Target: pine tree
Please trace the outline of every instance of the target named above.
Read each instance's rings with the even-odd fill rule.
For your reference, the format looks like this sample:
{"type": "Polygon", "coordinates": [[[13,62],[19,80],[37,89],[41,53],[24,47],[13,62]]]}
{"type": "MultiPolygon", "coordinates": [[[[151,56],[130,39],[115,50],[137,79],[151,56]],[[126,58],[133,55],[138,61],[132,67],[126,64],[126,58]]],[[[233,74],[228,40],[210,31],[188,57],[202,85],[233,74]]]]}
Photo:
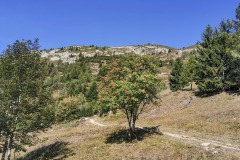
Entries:
{"type": "Polygon", "coordinates": [[[183,71],[184,67],[183,66],[183,61],[179,58],[177,58],[172,69],[171,74],[169,78],[170,84],[170,89],[174,91],[176,91],[182,89],[186,83],[185,79],[184,81],[183,73],[184,69],[183,71]]]}
{"type": "Polygon", "coordinates": [[[197,83],[199,88],[201,92],[217,92],[225,90],[230,88],[230,80],[228,74],[229,68],[233,58],[230,52],[228,51],[231,49],[232,45],[231,36],[227,31],[222,29],[220,31],[216,29],[213,31],[210,26],[207,26],[207,27],[202,37],[203,42],[202,43],[202,48],[198,49],[197,63],[197,67],[196,69],[198,77],[197,83]]]}
{"type": "Polygon", "coordinates": [[[86,94],[86,97],[87,101],[96,101],[98,98],[97,83],[95,82],[93,82],[86,94]]]}
{"type": "Polygon", "coordinates": [[[182,79],[184,83],[185,84],[186,84],[190,83],[190,87],[192,91],[192,87],[193,83],[196,79],[196,60],[195,55],[190,55],[190,56],[186,64],[184,64],[184,67],[182,75],[182,79]]]}

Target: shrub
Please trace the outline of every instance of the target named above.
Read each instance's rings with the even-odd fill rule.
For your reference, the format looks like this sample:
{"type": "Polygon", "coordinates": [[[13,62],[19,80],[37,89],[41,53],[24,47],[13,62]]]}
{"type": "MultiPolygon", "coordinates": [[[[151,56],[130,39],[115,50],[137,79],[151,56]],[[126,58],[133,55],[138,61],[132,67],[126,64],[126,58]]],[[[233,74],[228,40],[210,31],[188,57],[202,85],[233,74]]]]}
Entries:
{"type": "Polygon", "coordinates": [[[65,122],[87,116],[91,116],[97,112],[93,103],[86,103],[86,100],[83,94],[80,93],[78,96],[72,96],[65,98],[56,106],[55,117],[56,121],[59,122],[65,122]]]}

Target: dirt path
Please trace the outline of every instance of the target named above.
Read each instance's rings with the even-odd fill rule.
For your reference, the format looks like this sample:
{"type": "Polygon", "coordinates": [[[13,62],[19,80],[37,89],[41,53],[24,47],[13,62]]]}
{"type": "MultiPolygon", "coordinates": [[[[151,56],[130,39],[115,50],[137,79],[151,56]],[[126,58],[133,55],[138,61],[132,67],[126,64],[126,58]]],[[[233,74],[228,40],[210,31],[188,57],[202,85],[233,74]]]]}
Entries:
{"type": "Polygon", "coordinates": [[[94,125],[100,126],[103,127],[107,125],[101,124],[97,122],[96,121],[95,119],[85,118],[82,119],[94,125]]]}
{"type": "Polygon", "coordinates": [[[231,144],[227,144],[219,141],[215,141],[210,139],[205,139],[193,137],[185,135],[175,134],[167,132],[163,132],[162,131],[163,135],[165,135],[179,139],[186,141],[194,142],[199,144],[207,150],[214,146],[215,147],[220,147],[226,149],[228,149],[236,151],[240,151],[240,146],[233,145],[231,144]]]}
{"type": "MultiPolygon", "coordinates": [[[[209,150],[221,147],[222,148],[229,150],[236,151],[240,151],[240,146],[224,143],[222,142],[209,139],[204,139],[190,136],[178,134],[176,133],[162,132],[162,134],[168,136],[178,139],[183,140],[185,142],[187,142],[195,144],[200,145],[207,150],[209,150]]],[[[84,119],[85,121],[94,125],[101,126],[101,127],[105,127],[108,126],[97,122],[96,121],[95,119],[85,118],[84,119]]],[[[143,127],[138,127],[141,128],[143,127]]]]}

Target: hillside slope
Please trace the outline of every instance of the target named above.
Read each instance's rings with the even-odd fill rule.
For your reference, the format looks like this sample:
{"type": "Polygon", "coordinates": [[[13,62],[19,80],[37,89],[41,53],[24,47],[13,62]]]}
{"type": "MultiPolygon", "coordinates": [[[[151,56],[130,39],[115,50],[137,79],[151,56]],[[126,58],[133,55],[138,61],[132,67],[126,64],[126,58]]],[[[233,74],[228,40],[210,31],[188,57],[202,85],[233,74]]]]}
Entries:
{"type": "Polygon", "coordinates": [[[105,117],[94,116],[89,119],[83,119],[60,125],[53,126],[44,133],[40,133],[39,136],[43,141],[35,146],[29,148],[28,153],[17,155],[21,159],[67,159],[71,160],[84,159],[159,159],[175,160],[198,159],[204,159],[235,160],[240,159],[240,151],[236,149],[240,149],[240,110],[239,106],[240,100],[240,95],[224,93],[210,97],[197,97],[194,93],[189,91],[177,92],[172,92],[166,89],[161,95],[161,102],[160,100],[150,106],[137,122],[137,126],[142,127],[147,127],[146,130],[151,129],[157,129],[152,126],[159,126],[159,131],[165,133],[169,133],[170,135],[142,132],[145,130],[139,130],[141,137],[141,141],[129,143],[125,136],[127,123],[123,114],[119,112],[115,115],[111,114],[105,117]],[[183,138],[174,137],[174,135],[184,135],[183,138]],[[235,149],[227,148],[222,146],[233,146],[235,149]],[[190,140],[194,137],[196,141],[190,140]],[[214,142],[219,142],[215,146],[214,142]]]}
{"type": "Polygon", "coordinates": [[[164,60],[175,58],[181,56],[183,52],[191,52],[191,51],[196,49],[198,47],[196,46],[187,47],[182,49],[174,49],[176,48],[160,45],[147,44],[145,45],[130,46],[114,47],[108,47],[88,46],[77,46],[63,47],[59,49],[43,50],[42,53],[42,57],[45,58],[49,58],[50,61],[53,61],[62,60],[62,62],[74,63],[77,58],[78,60],[78,55],[81,54],[85,57],[92,57],[97,55],[100,56],[105,56],[120,55],[124,54],[149,55],[159,55],[164,60]]]}

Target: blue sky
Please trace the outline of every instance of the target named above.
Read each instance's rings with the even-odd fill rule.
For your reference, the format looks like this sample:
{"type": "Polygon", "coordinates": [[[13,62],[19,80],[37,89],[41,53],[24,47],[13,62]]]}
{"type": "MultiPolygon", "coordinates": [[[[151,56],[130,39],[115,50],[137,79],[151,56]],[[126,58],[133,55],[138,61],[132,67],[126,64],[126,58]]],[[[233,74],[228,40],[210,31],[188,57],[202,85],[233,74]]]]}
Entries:
{"type": "Polygon", "coordinates": [[[114,46],[133,45],[150,43],[167,45],[172,47],[179,48],[192,45],[201,40],[201,35],[207,24],[217,27],[219,23],[222,19],[231,19],[235,18],[235,10],[240,2],[237,0],[2,0],[0,6],[0,51],[4,50],[8,44],[12,44],[15,40],[40,38],[41,49],[53,48],[74,45],[85,45],[114,46]]]}

